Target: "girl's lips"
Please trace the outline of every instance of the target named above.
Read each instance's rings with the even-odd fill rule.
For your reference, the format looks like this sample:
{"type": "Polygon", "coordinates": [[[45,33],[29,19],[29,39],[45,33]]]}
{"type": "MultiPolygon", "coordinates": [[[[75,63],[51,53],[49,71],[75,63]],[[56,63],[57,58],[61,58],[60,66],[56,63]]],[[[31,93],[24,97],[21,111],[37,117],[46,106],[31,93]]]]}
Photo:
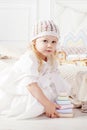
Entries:
{"type": "Polygon", "coordinates": [[[52,52],[52,50],[45,50],[48,52],[52,52]]]}

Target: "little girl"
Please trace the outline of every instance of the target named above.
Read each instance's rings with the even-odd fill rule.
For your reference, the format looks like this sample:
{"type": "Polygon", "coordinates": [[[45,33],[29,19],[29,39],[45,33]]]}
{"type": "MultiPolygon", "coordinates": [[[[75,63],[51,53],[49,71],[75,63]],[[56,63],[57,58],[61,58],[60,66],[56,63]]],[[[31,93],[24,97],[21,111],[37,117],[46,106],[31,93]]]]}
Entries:
{"type": "Polygon", "coordinates": [[[56,53],[57,55],[57,47],[59,44],[59,31],[57,27],[54,23],[54,22],[50,20],[51,21],[41,21],[34,25],[30,46],[28,50],[13,66],[10,70],[9,72],[4,75],[0,76],[1,79],[0,84],[0,114],[3,114],[9,116],[15,117],[19,119],[31,118],[36,117],[44,113],[45,113],[47,117],[54,118],[59,117],[58,113],[57,113],[56,109],[58,109],[61,107],[59,105],[55,103],[55,101],[57,97],[60,92],[67,92],[68,95],[70,91],[70,86],[61,77],[58,69],[57,58],[56,53]]]}

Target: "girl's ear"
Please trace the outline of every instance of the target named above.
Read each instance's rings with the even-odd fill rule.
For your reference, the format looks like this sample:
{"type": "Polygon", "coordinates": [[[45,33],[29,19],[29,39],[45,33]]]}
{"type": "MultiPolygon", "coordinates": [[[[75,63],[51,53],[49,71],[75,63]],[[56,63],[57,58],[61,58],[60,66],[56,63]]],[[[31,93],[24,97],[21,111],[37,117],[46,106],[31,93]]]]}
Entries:
{"type": "Polygon", "coordinates": [[[36,44],[35,41],[32,41],[32,45],[35,45],[36,44]]]}

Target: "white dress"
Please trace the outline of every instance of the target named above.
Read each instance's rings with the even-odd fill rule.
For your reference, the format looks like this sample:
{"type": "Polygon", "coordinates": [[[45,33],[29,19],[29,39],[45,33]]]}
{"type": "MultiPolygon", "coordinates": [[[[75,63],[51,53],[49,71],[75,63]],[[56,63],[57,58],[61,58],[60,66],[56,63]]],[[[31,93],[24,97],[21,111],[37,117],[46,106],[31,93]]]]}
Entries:
{"type": "Polygon", "coordinates": [[[48,60],[47,62],[43,61],[42,68],[41,72],[39,74],[38,69],[38,61],[36,55],[31,51],[27,51],[11,68],[1,72],[0,77],[0,115],[9,116],[7,117],[12,117],[20,119],[31,118],[36,117],[43,113],[44,113],[44,108],[31,94],[27,88],[28,85],[33,82],[37,82],[39,86],[47,97],[52,101],[54,101],[58,95],[58,93],[62,91],[65,92],[69,93],[71,88],[70,87],[66,81],[60,77],[60,75],[57,64],[55,62],[54,68],[51,67],[48,60]]]}

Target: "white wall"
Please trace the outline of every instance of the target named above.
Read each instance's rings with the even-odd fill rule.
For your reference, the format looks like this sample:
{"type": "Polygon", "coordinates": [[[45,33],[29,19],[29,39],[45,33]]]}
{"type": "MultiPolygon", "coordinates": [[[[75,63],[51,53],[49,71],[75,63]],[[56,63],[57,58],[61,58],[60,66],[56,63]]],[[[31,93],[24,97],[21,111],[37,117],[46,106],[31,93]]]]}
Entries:
{"type": "Polygon", "coordinates": [[[85,42],[87,46],[87,0],[52,0],[51,13],[52,17],[54,20],[58,25],[60,30],[61,36],[61,42],[62,44],[66,44],[65,42],[66,40],[71,38],[72,37],[70,44],[72,45],[71,43],[72,41],[73,45],[76,45],[78,42],[78,45],[80,45],[84,43],[85,42]]]}
{"type": "Polygon", "coordinates": [[[31,0],[33,1],[29,0],[0,0],[0,46],[4,46],[6,48],[10,48],[14,51],[15,50],[19,51],[19,50],[16,49],[20,49],[20,51],[23,51],[24,51],[24,47],[25,49],[29,41],[30,32],[32,24],[36,19],[37,17],[36,4],[37,6],[37,0],[31,0]]]}
{"type": "Polygon", "coordinates": [[[37,18],[40,19],[50,19],[51,17],[51,0],[37,0],[37,18]]]}

